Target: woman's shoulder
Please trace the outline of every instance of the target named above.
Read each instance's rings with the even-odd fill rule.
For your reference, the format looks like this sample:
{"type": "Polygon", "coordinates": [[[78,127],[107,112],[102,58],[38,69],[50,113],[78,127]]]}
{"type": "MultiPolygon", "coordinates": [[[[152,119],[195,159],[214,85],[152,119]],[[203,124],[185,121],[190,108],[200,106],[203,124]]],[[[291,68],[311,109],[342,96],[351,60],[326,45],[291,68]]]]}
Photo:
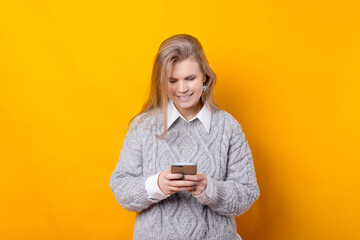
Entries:
{"type": "Polygon", "coordinates": [[[149,129],[155,123],[156,119],[162,118],[162,114],[161,114],[157,111],[152,110],[150,111],[143,112],[141,113],[136,115],[131,121],[129,129],[133,129],[131,130],[138,129],[149,129]]]}
{"type": "Polygon", "coordinates": [[[240,127],[240,123],[238,121],[232,114],[228,112],[223,109],[218,109],[213,112],[213,113],[215,121],[223,121],[224,125],[228,126],[232,128],[235,128],[240,127]]]}
{"type": "Polygon", "coordinates": [[[215,128],[221,129],[224,135],[229,139],[230,139],[236,136],[243,136],[244,134],[243,129],[240,123],[235,117],[234,115],[222,109],[220,109],[215,112],[212,118],[211,123],[212,121],[211,126],[215,128]]]}

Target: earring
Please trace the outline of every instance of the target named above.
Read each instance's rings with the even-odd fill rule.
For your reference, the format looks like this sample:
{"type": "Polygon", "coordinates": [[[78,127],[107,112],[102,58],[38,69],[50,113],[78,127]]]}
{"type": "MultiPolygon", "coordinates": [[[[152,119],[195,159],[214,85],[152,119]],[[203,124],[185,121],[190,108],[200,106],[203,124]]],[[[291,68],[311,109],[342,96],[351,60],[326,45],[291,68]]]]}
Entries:
{"type": "Polygon", "coordinates": [[[205,91],[207,87],[206,86],[205,84],[203,87],[203,91],[205,91]]]}

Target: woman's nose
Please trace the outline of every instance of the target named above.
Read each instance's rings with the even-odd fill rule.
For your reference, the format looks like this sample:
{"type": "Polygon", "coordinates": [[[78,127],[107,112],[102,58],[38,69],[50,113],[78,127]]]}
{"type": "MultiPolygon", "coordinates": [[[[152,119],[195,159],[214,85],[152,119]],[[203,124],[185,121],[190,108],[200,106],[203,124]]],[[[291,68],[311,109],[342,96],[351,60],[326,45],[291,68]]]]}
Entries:
{"type": "Polygon", "coordinates": [[[177,89],[179,93],[180,92],[183,93],[188,91],[188,87],[186,82],[184,81],[179,81],[179,84],[177,89]]]}

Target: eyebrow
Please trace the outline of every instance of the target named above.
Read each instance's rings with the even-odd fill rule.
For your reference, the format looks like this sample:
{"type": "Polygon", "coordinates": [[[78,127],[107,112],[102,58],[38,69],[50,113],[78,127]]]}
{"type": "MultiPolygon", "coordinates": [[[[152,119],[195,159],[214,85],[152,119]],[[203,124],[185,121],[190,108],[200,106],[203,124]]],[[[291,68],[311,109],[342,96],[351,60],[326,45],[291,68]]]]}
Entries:
{"type": "MultiPolygon", "coordinates": [[[[188,76],[184,79],[186,79],[192,77],[196,77],[196,74],[192,74],[188,76]]],[[[170,77],[170,80],[177,80],[177,78],[170,77]]]]}

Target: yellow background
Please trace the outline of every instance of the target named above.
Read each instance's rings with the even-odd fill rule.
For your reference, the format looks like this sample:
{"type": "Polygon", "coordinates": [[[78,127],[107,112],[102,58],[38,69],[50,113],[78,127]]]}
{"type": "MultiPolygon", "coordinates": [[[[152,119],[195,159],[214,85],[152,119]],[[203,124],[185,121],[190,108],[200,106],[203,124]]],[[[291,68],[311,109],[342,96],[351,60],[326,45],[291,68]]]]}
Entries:
{"type": "Polygon", "coordinates": [[[359,1],[322,1],[318,0],[290,1],[272,0],[224,1],[76,1],[62,0],[36,1],[0,0],[0,239],[131,239],[135,216],[117,204],[109,186],[109,178],[117,162],[128,122],[140,109],[147,93],[153,59],[160,44],[165,38],[178,33],[192,34],[201,41],[210,64],[218,77],[215,93],[215,98],[220,107],[229,112],[241,123],[252,150],[261,195],[249,211],[237,218],[239,234],[246,240],[360,239],[359,222],[359,169],[360,77],[359,71],[360,57],[359,1]]]}

